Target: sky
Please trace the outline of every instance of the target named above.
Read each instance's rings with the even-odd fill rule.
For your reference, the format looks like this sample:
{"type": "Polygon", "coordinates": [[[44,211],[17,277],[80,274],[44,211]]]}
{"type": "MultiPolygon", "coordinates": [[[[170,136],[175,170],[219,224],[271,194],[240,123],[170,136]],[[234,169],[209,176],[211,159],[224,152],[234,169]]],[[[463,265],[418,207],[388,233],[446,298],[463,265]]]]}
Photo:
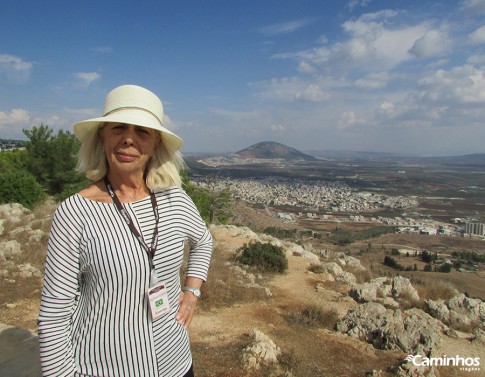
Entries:
{"type": "Polygon", "coordinates": [[[278,142],[305,152],[323,150],[386,152],[424,156],[442,156],[485,153],[485,0],[249,0],[245,1],[207,0],[163,1],[159,0],[45,1],[6,0],[2,2],[0,20],[0,139],[26,139],[23,130],[44,124],[55,130],[72,130],[72,125],[78,121],[101,115],[105,95],[118,85],[135,83],[157,93],[165,106],[164,124],[184,139],[183,153],[217,153],[236,152],[261,141],[278,142]]]}

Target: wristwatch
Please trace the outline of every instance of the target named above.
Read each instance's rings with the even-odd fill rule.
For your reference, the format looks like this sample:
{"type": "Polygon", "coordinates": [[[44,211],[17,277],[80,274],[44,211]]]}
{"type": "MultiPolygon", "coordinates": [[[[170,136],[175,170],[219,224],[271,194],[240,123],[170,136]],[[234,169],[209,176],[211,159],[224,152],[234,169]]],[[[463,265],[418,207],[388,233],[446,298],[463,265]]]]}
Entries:
{"type": "Polygon", "coordinates": [[[193,293],[196,298],[200,298],[201,294],[201,293],[200,289],[188,286],[184,286],[182,289],[182,291],[188,291],[193,293]]]}

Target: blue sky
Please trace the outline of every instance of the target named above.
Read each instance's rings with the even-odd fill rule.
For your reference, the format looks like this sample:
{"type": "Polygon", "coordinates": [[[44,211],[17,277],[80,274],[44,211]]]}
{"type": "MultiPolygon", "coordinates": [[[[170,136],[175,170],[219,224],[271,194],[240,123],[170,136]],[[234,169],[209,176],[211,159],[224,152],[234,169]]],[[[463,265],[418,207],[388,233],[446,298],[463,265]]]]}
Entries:
{"type": "Polygon", "coordinates": [[[485,152],[485,0],[406,0],[339,0],[177,1],[41,1],[2,1],[0,44],[0,138],[26,139],[22,131],[44,123],[55,129],[71,130],[74,122],[100,115],[106,92],[121,84],[138,84],[157,93],[165,105],[165,124],[185,140],[183,152],[235,152],[260,141],[276,141],[301,150],[350,150],[432,155],[456,155],[485,152]]]}

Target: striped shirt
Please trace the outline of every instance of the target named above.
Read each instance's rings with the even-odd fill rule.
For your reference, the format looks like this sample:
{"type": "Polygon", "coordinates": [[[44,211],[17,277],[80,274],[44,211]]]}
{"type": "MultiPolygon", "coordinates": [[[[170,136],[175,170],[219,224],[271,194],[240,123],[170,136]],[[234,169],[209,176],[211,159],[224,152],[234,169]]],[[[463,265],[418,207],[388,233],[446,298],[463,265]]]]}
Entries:
{"type": "MultiPolygon", "coordinates": [[[[160,218],[158,240],[153,262],[158,280],[166,283],[171,311],[153,323],[151,318],[146,292],[150,283],[150,267],[146,252],[122,218],[114,204],[92,201],[77,194],[70,197],[59,206],[55,213],[49,240],[40,312],[38,320],[40,351],[43,376],[139,376],[180,377],[191,367],[192,359],[187,331],[175,321],[181,289],[180,274],[185,243],[189,242],[190,248],[186,276],[206,280],[212,248],[212,238],[196,207],[184,191],[176,187],[155,193],[160,218]]],[[[155,223],[150,197],[124,205],[148,246],[151,242],[155,223]]]]}

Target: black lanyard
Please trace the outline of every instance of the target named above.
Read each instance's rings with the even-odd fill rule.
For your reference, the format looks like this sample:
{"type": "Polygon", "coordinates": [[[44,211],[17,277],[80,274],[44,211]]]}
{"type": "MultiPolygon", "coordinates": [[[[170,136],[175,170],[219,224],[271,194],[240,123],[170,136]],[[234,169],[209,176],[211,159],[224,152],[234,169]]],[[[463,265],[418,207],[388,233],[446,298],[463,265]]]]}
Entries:
{"type": "Polygon", "coordinates": [[[105,176],[104,180],[107,190],[123,219],[124,219],[132,233],[138,240],[146,252],[148,256],[149,261],[151,270],[154,270],[153,259],[155,252],[157,243],[158,229],[159,219],[158,208],[155,195],[151,189],[150,196],[154,214],[155,218],[155,226],[152,238],[151,246],[148,246],[143,237],[134,225],[132,220],[129,214],[122,204],[119,199],[115,193],[111,184],[106,176],[105,176]]]}

